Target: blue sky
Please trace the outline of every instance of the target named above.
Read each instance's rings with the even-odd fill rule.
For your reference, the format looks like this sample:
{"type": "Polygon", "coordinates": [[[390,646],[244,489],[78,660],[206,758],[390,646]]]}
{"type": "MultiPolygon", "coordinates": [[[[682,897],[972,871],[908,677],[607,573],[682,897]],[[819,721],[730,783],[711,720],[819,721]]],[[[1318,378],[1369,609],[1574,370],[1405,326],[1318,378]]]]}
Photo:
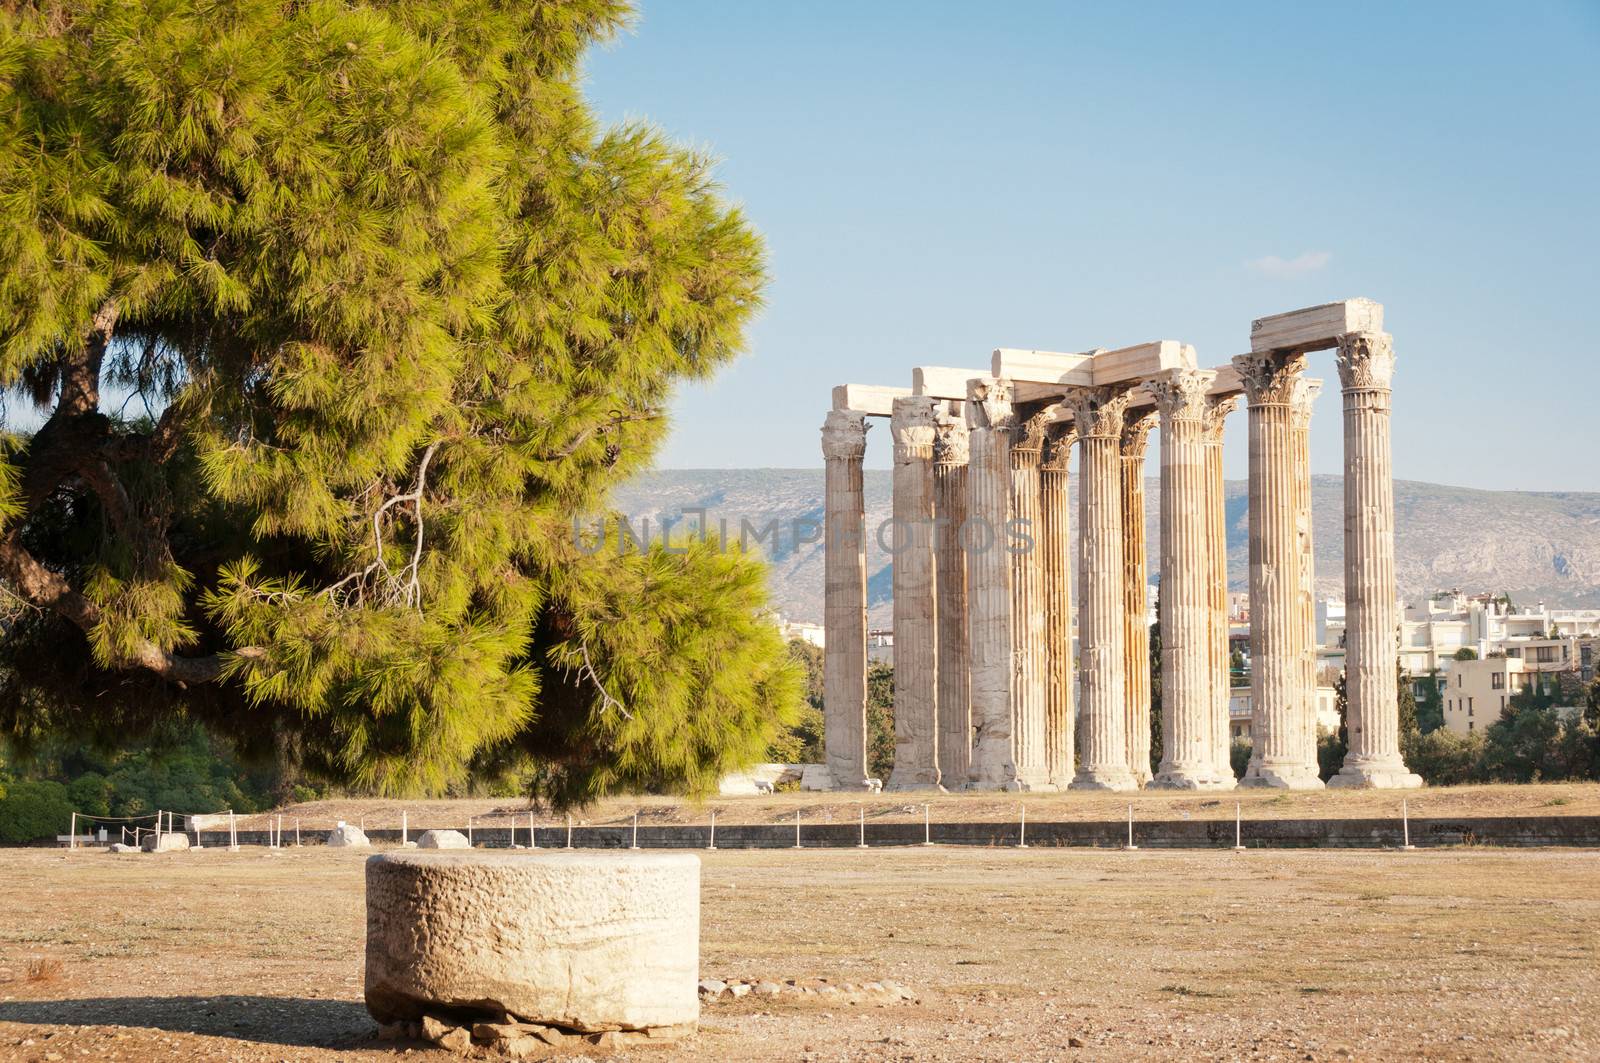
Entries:
{"type": "MultiPolygon", "coordinates": [[[[608,120],[644,118],[723,159],[718,176],[768,240],[773,281],[747,356],[709,383],[679,397],[664,467],[815,466],[830,386],[843,382],[906,384],[915,364],[983,366],[996,345],[1070,351],[1168,338],[1193,343],[1208,366],[1245,351],[1253,317],[1356,295],[1383,301],[1397,353],[1394,435],[1396,477],[1491,488],[1600,490],[1600,206],[1600,3],[1140,4],[644,0],[635,32],[589,58],[587,93],[608,120]]],[[[1311,369],[1329,382],[1314,417],[1313,471],[1340,471],[1339,393],[1331,354],[1320,354],[1311,369]]],[[[1244,415],[1229,429],[1228,476],[1245,475],[1244,415]]],[[[886,425],[869,444],[869,465],[889,464],[886,425]]]]}

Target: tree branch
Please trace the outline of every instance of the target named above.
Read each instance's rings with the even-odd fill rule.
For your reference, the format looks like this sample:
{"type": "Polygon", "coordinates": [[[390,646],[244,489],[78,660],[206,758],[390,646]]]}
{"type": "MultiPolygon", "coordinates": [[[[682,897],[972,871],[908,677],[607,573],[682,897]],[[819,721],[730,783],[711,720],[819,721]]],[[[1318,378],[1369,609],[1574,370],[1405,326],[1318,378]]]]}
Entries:
{"type": "MultiPolygon", "coordinates": [[[[71,622],[87,635],[100,623],[101,613],[97,604],[73,588],[64,577],[46,568],[22,546],[17,531],[0,540],[0,577],[15,587],[23,599],[36,607],[49,610],[71,622]]],[[[182,685],[216,682],[222,678],[225,660],[222,655],[215,654],[203,657],[185,657],[174,654],[147,640],[142,640],[128,659],[128,664],[148,670],[169,681],[182,685]]],[[[258,660],[266,658],[266,651],[259,647],[246,647],[234,652],[237,656],[258,660]]]]}

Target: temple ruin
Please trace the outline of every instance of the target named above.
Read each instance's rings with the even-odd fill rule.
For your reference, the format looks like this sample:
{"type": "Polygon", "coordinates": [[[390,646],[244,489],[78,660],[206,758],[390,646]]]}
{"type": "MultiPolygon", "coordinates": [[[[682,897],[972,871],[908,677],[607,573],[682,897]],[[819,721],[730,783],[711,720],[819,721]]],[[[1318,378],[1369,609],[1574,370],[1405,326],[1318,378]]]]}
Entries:
{"type": "Polygon", "coordinates": [[[1193,346],[1170,340],[1073,354],[998,349],[987,370],[916,367],[909,387],[837,386],[821,435],[826,465],[825,762],[833,789],[870,790],[866,753],[867,570],[862,465],[871,418],[887,418],[894,451],[892,524],[896,755],[887,789],[1228,789],[1236,786],[1229,755],[1227,587],[1222,461],[1223,425],[1243,395],[1249,424],[1249,586],[1253,753],[1241,786],[1320,789],[1314,718],[1316,660],[1309,465],[1310,408],[1322,382],[1305,377],[1308,353],[1334,349],[1343,394],[1348,755],[1328,786],[1416,787],[1399,751],[1390,400],[1393,354],[1380,303],[1358,298],[1258,319],[1252,325],[1250,351],[1215,369],[1200,368],[1193,346]],[[1145,623],[1145,450],[1159,425],[1162,750],[1151,775],[1149,663],[1145,623]],[[1070,557],[1068,463],[1077,448],[1079,540],[1074,573],[1070,557]],[[1073,604],[1077,604],[1077,661],[1073,661],[1073,604]]]}

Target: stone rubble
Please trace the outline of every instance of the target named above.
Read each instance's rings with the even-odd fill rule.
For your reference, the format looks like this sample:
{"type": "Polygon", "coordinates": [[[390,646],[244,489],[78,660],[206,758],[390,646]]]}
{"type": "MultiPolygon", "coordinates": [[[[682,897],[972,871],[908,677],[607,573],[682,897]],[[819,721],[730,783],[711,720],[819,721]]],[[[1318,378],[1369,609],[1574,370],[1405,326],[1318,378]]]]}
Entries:
{"type": "Polygon", "coordinates": [[[918,996],[912,989],[899,982],[890,981],[835,985],[824,979],[812,980],[813,984],[804,984],[792,978],[781,982],[770,979],[711,979],[703,979],[699,984],[699,993],[702,1004],[735,1000],[749,996],[765,998],[820,999],[836,1003],[884,1006],[901,1002],[917,1002],[918,996]]]}

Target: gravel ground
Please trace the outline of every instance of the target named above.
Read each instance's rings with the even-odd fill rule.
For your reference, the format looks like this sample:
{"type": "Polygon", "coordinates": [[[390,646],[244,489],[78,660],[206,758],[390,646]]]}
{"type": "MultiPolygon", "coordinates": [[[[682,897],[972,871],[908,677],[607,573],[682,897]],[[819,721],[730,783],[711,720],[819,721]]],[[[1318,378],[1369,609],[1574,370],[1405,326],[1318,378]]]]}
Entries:
{"type": "MultiPolygon", "coordinates": [[[[808,998],[718,1003],[704,1009],[700,1035],[679,1046],[632,1049],[605,1057],[620,1060],[1063,1060],[1143,1058],[1362,1059],[1591,1059],[1599,1056],[1600,852],[1580,850],[1287,851],[1218,852],[913,849],[704,853],[702,967],[704,977],[906,983],[918,1000],[864,1008],[808,998]]],[[[317,847],[297,850],[114,856],[98,852],[0,850],[0,1058],[27,1060],[296,1060],[450,1058],[426,1045],[378,1043],[362,1006],[363,856],[317,847]]]]}

